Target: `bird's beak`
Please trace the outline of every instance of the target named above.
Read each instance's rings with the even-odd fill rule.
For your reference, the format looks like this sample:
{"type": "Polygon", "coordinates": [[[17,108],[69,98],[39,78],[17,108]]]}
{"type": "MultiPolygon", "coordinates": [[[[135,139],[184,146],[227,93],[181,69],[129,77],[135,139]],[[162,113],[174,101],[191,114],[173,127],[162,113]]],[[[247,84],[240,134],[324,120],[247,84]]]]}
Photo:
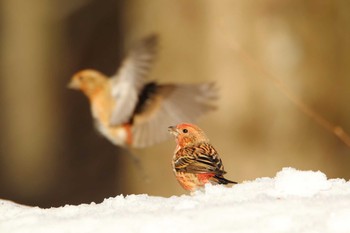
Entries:
{"type": "Polygon", "coordinates": [[[80,84],[78,80],[74,78],[68,83],[67,88],[72,89],[76,89],[74,90],[80,89],[80,84]]]}
{"type": "Polygon", "coordinates": [[[168,129],[169,133],[175,135],[173,136],[177,136],[179,134],[175,126],[169,126],[168,129]]]}

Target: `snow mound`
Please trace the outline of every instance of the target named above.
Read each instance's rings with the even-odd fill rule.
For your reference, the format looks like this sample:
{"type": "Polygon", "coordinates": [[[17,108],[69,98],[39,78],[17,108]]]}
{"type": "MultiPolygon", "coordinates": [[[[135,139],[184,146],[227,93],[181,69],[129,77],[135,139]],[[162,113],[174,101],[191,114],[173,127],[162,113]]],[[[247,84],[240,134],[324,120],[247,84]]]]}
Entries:
{"type": "Polygon", "coordinates": [[[62,207],[45,209],[20,205],[9,201],[0,200],[0,232],[13,233],[25,232],[30,233],[50,232],[54,233],[73,232],[77,233],[84,232],[148,232],[152,233],[165,232],[179,232],[183,233],[192,232],[216,232],[255,232],[330,232],[335,233],[350,232],[350,183],[342,179],[328,179],[322,172],[304,171],[299,171],[292,168],[284,168],[273,178],[259,178],[253,181],[247,181],[231,187],[207,185],[204,191],[199,191],[191,195],[173,196],[169,198],[140,195],[119,196],[106,199],[101,203],[82,204],[77,206],[67,205],[62,207]]]}
{"type": "Polygon", "coordinates": [[[325,174],[319,171],[315,172],[311,171],[299,171],[292,168],[283,168],[283,170],[277,173],[275,180],[275,188],[279,196],[286,196],[290,195],[299,196],[310,197],[315,195],[319,193],[324,190],[327,190],[331,188],[332,184],[327,178],[325,174]]]}

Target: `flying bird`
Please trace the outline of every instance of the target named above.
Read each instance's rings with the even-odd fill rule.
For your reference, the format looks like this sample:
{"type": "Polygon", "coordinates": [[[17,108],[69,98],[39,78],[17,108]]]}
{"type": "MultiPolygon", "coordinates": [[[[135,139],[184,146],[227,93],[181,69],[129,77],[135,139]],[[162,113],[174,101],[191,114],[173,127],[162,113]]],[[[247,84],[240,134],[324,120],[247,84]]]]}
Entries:
{"type": "Polygon", "coordinates": [[[150,146],[168,139],[169,135],[167,132],[162,130],[169,125],[185,121],[194,121],[203,114],[215,109],[215,105],[212,103],[217,97],[217,90],[213,83],[186,84],[158,84],[157,82],[148,80],[148,76],[150,72],[156,56],[158,44],[158,35],[152,34],[139,42],[131,49],[114,75],[110,77],[96,70],[88,69],[77,72],[72,78],[68,86],[73,89],[82,91],[87,97],[90,103],[91,112],[97,129],[102,135],[115,145],[130,148],[142,148],[150,146]]]}
{"type": "Polygon", "coordinates": [[[192,192],[203,187],[208,183],[215,184],[235,184],[238,183],[227,179],[222,175],[226,174],[222,161],[214,147],[210,143],[208,138],[202,130],[198,126],[191,124],[184,123],[176,126],[171,126],[168,128],[169,132],[175,136],[176,146],[172,161],[172,165],[173,171],[178,182],[184,189],[192,192]]]}

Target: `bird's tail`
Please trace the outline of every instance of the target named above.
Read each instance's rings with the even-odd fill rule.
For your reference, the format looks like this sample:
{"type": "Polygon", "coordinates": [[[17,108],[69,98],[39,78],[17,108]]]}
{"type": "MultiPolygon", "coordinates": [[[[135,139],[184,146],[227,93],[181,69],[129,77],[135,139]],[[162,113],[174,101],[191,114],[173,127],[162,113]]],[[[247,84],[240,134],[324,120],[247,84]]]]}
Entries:
{"type": "Polygon", "coordinates": [[[237,184],[237,182],[233,181],[227,179],[222,176],[215,176],[215,178],[218,184],[237,184]]]}

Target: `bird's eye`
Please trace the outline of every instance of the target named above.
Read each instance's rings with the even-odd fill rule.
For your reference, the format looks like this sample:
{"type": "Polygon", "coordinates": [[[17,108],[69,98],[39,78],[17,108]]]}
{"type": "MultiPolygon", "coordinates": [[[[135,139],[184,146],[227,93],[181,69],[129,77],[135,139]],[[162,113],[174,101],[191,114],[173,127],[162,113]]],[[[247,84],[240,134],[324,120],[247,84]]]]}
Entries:
{"type": "Polygon", "coordinates": [[[182,132],[184,133],[188,133],[188,130],[187,129],[183,129],[182,132]]]}

